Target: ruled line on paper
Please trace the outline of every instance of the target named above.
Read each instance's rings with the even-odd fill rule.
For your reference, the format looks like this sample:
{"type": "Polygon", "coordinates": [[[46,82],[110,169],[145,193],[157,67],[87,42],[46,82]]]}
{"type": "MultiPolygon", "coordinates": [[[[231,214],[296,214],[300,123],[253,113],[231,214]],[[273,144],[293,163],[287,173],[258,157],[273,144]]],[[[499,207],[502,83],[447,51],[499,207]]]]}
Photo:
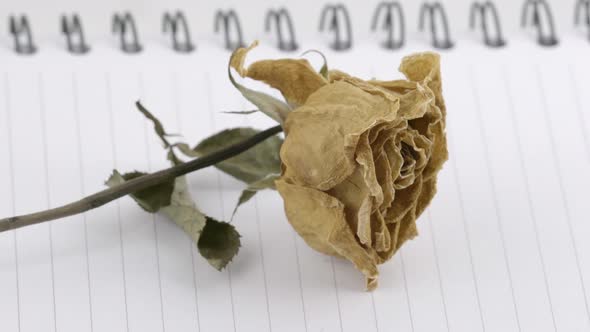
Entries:
{"type": "MultiPolygon", "coordinates": [[[[471,270],[471,276],[474,283],[474,287],[482,330],[485,332],[486,330],[480,296],[479,285],[474,264],[472,244],[470,237],[467,221],[462,190],[459,182],[457,165],[454,158],[449,158],[449,163],[451,164],[452,176],[456,191],[459,205],[464,236],[467,244],[468,253],[471,270]]],[[[452,133],[447,133],[448,144],[454,152],[454,145],[452,133]]]]}
{"type": "Polygon", "coordinates": [[[269,301],[268,288],[266,266],[264,260],[263,248],[262,243],[262,234],[260,224],[260,218],[259,209],[258,205],[259,205],[257,197],[255,195],[254,200],[254,205],[256,217],[256,223],[259,245],[259,252],[261,261],[263,276],[264,289],[266,309],[269,331],[272,331],[272,321],[270,311],[269,301]]]}
{"type": "Polygon", "coordinates": [[[400,248],[399,252],[399,256],[400,262],[403,281],[406,298],[407,305],[408,309],[408,313],[409,317],[410,325],[412,332],[416,331],[415,330],[414,323],[414,319],[412,311],[410,297],[408,287],[404,261],[403,256],[403,249],[400,248]]]}
{"type": "Polygon", "coordinates": [[[332,272],[334,288],[335,289],[336,297],[337,310],[338,314],[340,331],[343,332],[343,326],[341,310],[340,299],[339,291],[337,281],[335,267],[334,263],[334,259],[333,257],[329,257],[332,272]]]}
{"type": "MultiPolygon", "coordinates": [[[[8,150],[9,156],[9,161],[8,165],[10,174],[9,178],[9,182],[11,197],[11,214],[16,215],[16,195],[14,176],[14,163],[13,140],[12,123],[11,110],[12,112],[11,104],[9,80],[9,75],[6,71],[3,76],[5,99],[5,109],[7,121],[6,125],[8,150]]],[[[17,230],[12,230],[13,237],[14,251],[15,282],[16,294],[17,320],[18,331],[21,332],[21,320],[20,287],[19,274],[17,230]]]]}
{"type": "Polygon", "coordinates": [[[500,241],[503,255],[504,265],[507,273],[510,289],[511,296],[517,327],[520,332],[522,330],[520,320],[518,309],[516,303],[513,278],[509,263],[504,230],[502,225],[503,221],[500,214],[500,210],[497,195],[497,189],[493,174],[489,166],[491,163],[489,148],[486,138],[486,133],[481,112],[481,103],[478,90],[476,86],[476,82],[473,76],[473,68],[470,68],[468,75],[470,83],[472,95],[474,100],[476,117],[478,122],[480,138],[483,148],[483,153],[485,161],[485,165],[488,181],[492,196],[492,200],[497,228],[500,236],[500,241]]]}
{"type": "MultiPolygon", "coordinates": [[[[259,205],[259,200],[257,194],[253,198],[254,207],[255,211],[257,233],[259,245],[259,253],[261,264],[263,276],[264,290],[266,309],[269,331],[272,332],[272,319],[270,311],[269,297],[267,277],[267,273],[264,255],[263,250],[263,244],[261,226],[260,220],[259,205]]],[[[248,119],[244,117],[244,121],[248,126],[249,122],[248,119]]],[[[246,109],[246,105],[243,102],[242,108],[246,109]]]]}
{"type": "Polygon", "coordinates": [[[583,142],[586,154],[589,161],[590,161],[590,138],[587,130],[585,126],[587,122],[586,116],[583,109],[578,89],[578,83],[576,79],[572,65],[568,63],[568,72],[573,93],[574,97],[574,102],[576,107],[576,111],[578,118],[578,122],[583,138],[583,142]]]}
{"type": "MultiPolygon", "coordinates": [[[[83,153],[82,140],[79,104],[78,87],[76,74],[72,72],[72,95],[75,130],[77,141],[76,143],[77,151],[78,166],[79,170],[80,192],[82,196],[86,196],[86,191],[84,181],[84,175],[85,173],[83,161],[83,153]]],[[[86,269],[88,292],[90,332],[94,331],[94,327],[92,299],[91,285],[90,268],[89,255],[87,217],[87,213],[82,213],[84,237],[84,244],[86,263],[86,269]]]]}
{"type": "Polygon", "coordinates": [[[545,93],[545,89],[543,85],[541,72],[539,67],[535,65],[535,72],[537,84],[541,98],[543,112],[543,117],[547,132],[549,136],[552,159],[554,162],[554,166],[557,173],[557,178],[559,186],[559,192],[564,210],[568,231],[569,239],[573,247],[573,252],[580,284],[583,292],[583,298],[588,322],[590,323],[590,310],[587,296],[586,287],[583,276],[579,258],[579,249],[574,234],[570,209],[561,173],[561,168],[556,150],[557,150],[554,134],[551,126],[548,112],[549,112],[545,93]]]}
{"type": "MultiPolygon", "coordinates": [[[[160,306],[160,313],[161,317],[162,331],[166,332],[164,310],[162,290],[162,283],[160,265],[160,258],[159,239],[157,229],[157,216],[154,214],[152,214],[153,228],[154,236],[153,241],[154,239],[154,247],[156,259],[156,267],[157,273],[158,287],[160,306]]],[[[149,167],[151,172],[152,167],[149,167]]]]}
{"type": "MultiPolygon", "coordinates": [[[[590,138],[586,127],[587,119],[583,109],[582,103],[580,97],[578,88],[579,88],[578,82],[575,76],[572,64],[568,64],[568,72],[572,89],[573,97],[577,115],[579,120],[578,123],[579,127],[582,137],[582,143],[584,147],[588,161],[590,162],[590,138]]],[[[587,300],[588,293],[585,292],[585,297],[587,300]]],[[[586,301],[587,308],[588,310],[588,304],[586,301]]]]}
{"type": "MultiPolygon", "coordinates": [[[[119,237],[119,241],[121,260],[121,265],[123,281],[123,293],[125,313],[126,332],[130,332],[129,323],[129,317],[127,292],[127,280],[125,264],[125,256],[123,238],[123,234],[121,212],[121,205],[119,199],[115,202],[117,209],[117,220],[119,237]]],[[[108,115],[109,121],[109,133],[111,144],[111,150],[113,161],[113,168],[117,170],[118,162],[116,150],[115,127],[113,104],[112,88],[110,75],[106,71],[105,76],[108,115]]]]}
{"type": "Polygon", "coordinates": [[[513,101],[513,97],[511,92],[507,73],[504,64],[501,68],[501,75],[508,104],[508,110],[511,120],[510,125],[516,144],[519,162],[520,178],[522,178],[524,182],[527,201],[527,206],[529,215],[532,221],[533,230],[537,249],[542,269],[547,299],[549,304],[554,330],[557,331],[557,327],[551,294],[547,274],[546,262],[541,247],[542,248],[538,227],[537,217],[534,209],[531,197],[529,179],[527,174],[523,157],[523,144],[520,135],[516,126],[517,120],[515,112],[515,107],[513,101]]]}
{"type": "MultiPolygon", "coordinates": [[[[158,216],[154,213],[151,214],[152,224],[152,228],[154,236],[153,239],[155,253],[158,288],[158,292],[160,304],[160,310],[162,331],[166,332],[165,321],[162,288],[162,280],[161,275],[159,242],[157,223],[158,216]]],[[[149,172],[153,172],[153,167],[151,158],[149,136],[150,134],[148,121],[143,121],[144,142],[146,155],[145,156],[147,163],[147,168],[149,172]]],[[[140,100],[145,96],[145,92],[144,79],[142,74],[138,72],[136,76],[140,100]]]]}
{"type": "Polygon", "coordinates": [[[302,278],[300,258],[299,255],[299,249],[297,243],[297,233],[293,230],[291,230],[291,234],[292,234],[295,252],[296,261],[298,277],[299,293],[301,302],[303,318],[304,323],[305,327],[305,331],[308,332],[308,324],[306,314],[305,302],[303,292],[302,278]]]}
{"type": "Polygon", "coordinates": [[[376,305],[374,295],[372,291],[371,294],[371,302],[373,313],[373,317],[375,325],[375,331],[378,332],[379,332],[379,325],[378,321],[376,305]]]}
{"type": "MultiPolygon", "coordinates": [[[[216,129],[214,115],[214,103],[212,99],[213,93],[213,88],[211,83],[211,79],[208,72],[205,72],[204,75],[205,85],[207,90],[208,100],[209,117],[211,129],[216,129]]],[[[229,291],[232,316],[234,332],[237,331],[235,311],[235,305],[233,296],[233,292],[231,272],[231,268],[229,265],[226,269],[228,278],[229,291]]],[[[223,219],[225,219],[224,210],[224,201],[222,192],[223,188],[221,182],[221,178],[219,172],[216,172],[216,177],[217,189],[221,205],[221,211],[223,219]]]]}
{"type": "Polygon", "coordinates": [[[426,213],[427,221],[430,232],[430,238],[433,250],[432,251],[434,258],[437,275],[438,282],[444,313],[446,328],[447,332],[449,332],[450,328],[448,316],[448,311],[446,303],[445,293],[444,291],[438,255],[438,251],[434,232],[434,228],[432,225],[432,218],[429,208],[425,211],[426,213]]]}
{"type": "MultiPolygon", "coordinates": [[[[270,302],[269,297],[267,277],[267,273],[264,255],[263,248],[262,232],[261,227],[259,208],[259,202],[258,195],[254,195],[253,202],[256,220],[257,239],[259,243],[259,253],[262,271],[264,288],[265,304],[269,331],[272,332],[273,331],[272,324],[272,319],[270,311],[270,302]]],[[[247,117],[242,117],[243,121],[246,126],[250,126],[250,124],[247,117]]],[[[241,105],[242,109],[246,109],[249,106],[243,100],[241,105]]]]}
{"type": "MultiPolygon", "coordinates": [[[[176,125],[179,133],[183,133],[184,131],[180,105],[179,101],[181,97],[180,92],[180,87],[179,80],[177,72],[171,72],[171,94],[173,101],[173,108],[175,113],[176,121],[176,125]]],[[[196,320],[196,324],[199,332],[200,330],[201,332],[200,317],[198,300],[199,296],[198,295],[197,280],[195,262],[195,244],[190,236],[185,236],[188,246],[190,253],[192,277],[193,281],[196,320]]]]}
{"type": "Polygon", "coordinates": [[[196,255],[194,254],[195,250],[194,245],[190,237],[188,237],[188,243],[190,251],[190,254],[192,269],[191,268],[193,279],[193,283],[195,299],[196,318],[196,322],[197,328],[199,332],[202,331],[200,320],[201,320],[200,317],[198,299],[199,299],[198,294],[197,282],[195,262],[195,257],[196,255]]]}
{"type": "MultiPolygon", "coordinates": [[[[46,204],[46,208],[51,208],[51,196],[49,186],[48,148],[47,145],[48,140],[46,116],[46,109],[42,73],[38,71],[37,78],[37,85],[39,100],[39,111],[41,123],[41,131],[43,151],[42,156],[44,171],[45,192],[46,204]]],[[[50,258],[51,283],[52,290],[53,310],[53,315],[54,331],[57,332],[57,311],[56,306],[55,283],[55,272],[53,242],[52,225],[52,221],[48,221],[49,250],[50,258]]]]}

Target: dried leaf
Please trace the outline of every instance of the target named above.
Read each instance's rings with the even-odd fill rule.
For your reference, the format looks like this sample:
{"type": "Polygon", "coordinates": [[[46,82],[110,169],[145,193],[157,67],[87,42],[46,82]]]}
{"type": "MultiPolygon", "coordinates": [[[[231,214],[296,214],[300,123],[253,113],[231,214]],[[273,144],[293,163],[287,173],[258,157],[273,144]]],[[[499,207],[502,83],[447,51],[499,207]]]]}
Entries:
{"type": "MultiPolygon", "coordinates": [[[[252,148],[238,155],[223,161],[215,165],[219,169],[241,181],[248,183],[248,184],[262,179],[266,177],[270,174],[277,174],[281,172],[279,151],[283,141],[279,136],[273,136],[258,144],[252,148]]],[[[198,144],[195,148],[191,149],[185,144],[178,144],[177,147],[180,151],[189,157],[198,157],[209,154],[244,140],[258,133],[260,131],[250,128],[243,127],[224,130],[209,137],[198,144]]]]}
{"type": "Polygon", "coordinates": [[[169,148],[170,144],[166,138],[166,137],[173,136],[167,133],[166,132],[161,122],[138,101],[137,100],[136,105],[137,109],[148,119],[152,122],[154,126],[154,130],[163,143],[165,148],[169,148]]]}
{"type": "Polygon", "coordinates": [[[247,202],[256,195],[257,191],[258,190],[252,190],[249,188],[243,190],[240,196],[232,214],[232,219],[235,214],[240,206],[245,203],[247,202]]]}
{"type": "MultiPolygon", "coordinates": [[[[130,195],[145,211],[152,213],[158,212],[163,207],[170,205],[172,194],[174,190],[174,180],[170,180],[153,186],[134,193],[130,195]]],[[[138,171],[122,174],[115,170],[114,169],[113,173],[106,182],[106,185],[110,187],[114,187],[132,179],[145,175],[147,173],[137,172],[138,171]]]]}
{"type": "MultiPolygon", "coordinates": [[[[197,207],[190,194],[185,175],[174,179],[136,192],[130,195],[145,211],[152,213],[160,212],[182,228],[191,238],[198,247],[200,253],[214,267],[219,270],[225,267],[237,253],[240,245],[239,235],[233,226],[227,223],[218,221],[203,214],[197,207]]],[[[154,123],[154,129],[168,150],[168,158],[174,165],[182,162],[174,155],[173,148],[178,145],[170,145],[166,138],[168,135],[160,121],[137,101],[138,110],[154,123]]],[[[107,186],[114,187],[128,181],[142,176],[147,173],[135,172],[122,174],[115,170],[106,182],[107,186]]],[[[187,148],[186,144],[180,143],[183,148],[187,148]]]]}
{"type": "Polygon", "coordinates": [[[258,191],[266,189],[276,189],[274,182],[280,177],[280,174],[271,174],[260,180],[250,183],[247,188],[243,190],[240,196],[232,214],[232,219],[235,214],[240,206],[250,200],[258,191]]]}
{"type": "Polygon", "coordinates": [[[258,110],[249,110],[245,111],[229,111],[221,112],[227,114],[232,114],[247,115],[252,114],[258,112],[258,110]]]}
{"type": "Polygon", "coordinates": [[[290,106],[284,102],[273,97],[267,94],[250,89],[238,83],[234,78],[231,72],[231,68],[234,68],[239,74],[243,76],[242,70],[244,61],[246,55],[249,50],[258,45],[255,41],[249,48],[239,48],[231,55],[228,67],[228,75],[231,82],[240,92],[244,97],[256,106],[264,113],[271,118],[281,124],[283,123],[285,118],[291,110],[290,106]]]}
{"type": "Polygon", "coordinates": [[[287,115],[292,109],[284,102],[264,93],[247,88],[236,81],[233,77],[229,68],[228,69],[228,75],[231,82],[240,92],[245,98],[257,107],[265,114],[282,125],[287,115]]]}
{"type": "Polygon", "coordinates": [[[209,263],[218,270],[223,270],[238,252],[241,245],[239,233],[236,231],[234,226],[228,223],[215,220],[214,218],[206,217],[206,224],[203,230],[197,246],[201,255],[208,260],[209,263]]]}
{"type": "Polygon", "coordinates": [[[161,208],[160,212],[168,217],[184,230],[191,238],[195,244],[199,241],[203,228],[206,222],[206,216],[198,209],[191,196],[187,183],[186,178],[183,176],[176,178],[175,182],[174,191],[171,198],[171,205],[161,208]]]}
{"type": "Polygon", "coordinates": [[[136,105],[137,109],[149,120],[153,123],[154,130],[163,143],[164,147],[168,149],[167,158],[173,165],[177,165],[181,163],[175,154],[173,149],[173,145],[171,145],[166,137],[177,136],[177,135],[168,134],[165,130],[161,122],[151,113],[137,100],[136,105]]]}
{"type": "MultiPolygon", "coordinates": [[[[186,178],[182,176],[169,183],[154,186],[131,195],[136,202],[145,210],[152,213],[160,212],[169,218],[186,232],[198,247],[201,254],[214,267],[219,270],[226,266],[237,252],[240,245],[239,234],[234,227],[226,223],[217,221],[205,215],[198,209],[191,196],[187,185],[186,178]],[[210,226],[205,230],[206,225],[210,226]]],[[[144,174],[137,172],[122,174],[115,170],[106,184],[111,188],[144,174]]]]}

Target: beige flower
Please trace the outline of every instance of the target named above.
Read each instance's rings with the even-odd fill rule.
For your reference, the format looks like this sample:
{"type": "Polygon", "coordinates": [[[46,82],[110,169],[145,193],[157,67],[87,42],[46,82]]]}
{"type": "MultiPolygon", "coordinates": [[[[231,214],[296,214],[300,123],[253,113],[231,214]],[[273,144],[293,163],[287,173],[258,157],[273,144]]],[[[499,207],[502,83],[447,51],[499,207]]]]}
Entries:
{"type": "Polygon", "coordinates": [[[445,107],[441,92],[439,56],[433,53],[420,53],[403,58],[400,70],[408,79],[389,81],[365,81],[332,69],[325,77],[319,74],[303,59],[263,60],[244,68],[244,58],[250,48],[237,50],[230,63],[240,75],[265,82],[280,91],[286,99],[289,109],[283,124],[287,136],[281,150],[282,176],[275,184],[283,199],[288,220],[307,244],[318,251],[350,260],[366,277],[367,289],[372,290],[377,286],[378,271],[377,265],[387,261],[408,240],[417,235],[416,220],[430,202],[436,191],[436,175],[448,157],[445,133],[445,107]]]}

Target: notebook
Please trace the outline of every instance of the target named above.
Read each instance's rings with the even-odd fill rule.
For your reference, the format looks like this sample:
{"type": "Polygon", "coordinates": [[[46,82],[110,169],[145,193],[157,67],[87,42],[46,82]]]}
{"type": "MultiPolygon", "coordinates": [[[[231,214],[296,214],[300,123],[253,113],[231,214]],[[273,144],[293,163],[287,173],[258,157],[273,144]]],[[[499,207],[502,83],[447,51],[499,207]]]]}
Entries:
{"type": "MultiPolygon", "coordinates": [[[[40,3],[0,4],[0,8],[27,15],[36,52],[28,55],[15,52],[11,35],[5,29],[0,50],[0,218],[58,206],[102,189],[111,169],[153,171],[167,167],[165,153],[150,126],[133,106],[140,99],[168,128],[192,144],[222,129],[243,126],[265,129],[274,123],[259,113],[246,116],[222,113],[252,108],[230,84],[226,74],[229,51],[225,49],[222,19],[218,35],[213,32],[215,9],[234,9],[242,28],[244,44],[260,38],[261,44],[247,60],[298,56],[307,48],[324,52],[330,66],[364,78],[392,79],[402,77],[396,70],[403,55],[431,49],[442,54],[443,91],[448,111],[449,160],[439,175],[438,194],[418,222],[420,236],[406,244],[392,260],[380,266],[380,288],[364,293],[362,276],[347,262],[312,251],[288,224],[279,194],[265,190],[240,209],[232,222],[242,235],[242,248],[230,267],[219,273],[202,259],[188,237],[164,217],[146,214],[128,197],[84,214],[0,234],[0,331],[381,331],[590,331],[590,206],[587,193],[590,186],[590,106],[585,85],[590,74],[590,43],[585,32],[588,3],[529,1],[528,29],[515,30],[524,2],[496,1],[505,46],[498,42],[492,13],[486,12],[491,43],[484,44],[479,16],[473,31],[467,31],[471,1],[442,3],[449,28],[446,34],[438,9],[433,9],[436,36],[431,36],[429,10],[425,10],[424,32],[417,31],[420,4],[400,0],[403,22],[392,5],[387,26],[387,7],[379,14],[376,32],[368,32],[378,2],[345,2],[343,8],[327,13],[324,33],[316,31],[323,5],[309,1],[284,3],[292,18],[298,50],[279,51],[276,28],[264,33],[264,12],[275,5],[265,1],[208,3],[172,2],[166,5],[182,7],[195,48],[191,53],[173,50],[169,33],[159,33],[164,11],[161,4],[128,2],[142,51],[134,54],[120,50],[120,39],[108,30],[112,12],[121,8],[115,1],[86,5],[57,2],[55,7],[40,3]],[[58,12],[77,10],[90,52],[75,54],[70,53],[58,26],[58,12]],[[392,49],[383,48],[389,26],[393,31],[390,46],[400,41],[401,24],[406,28],[402,46],[392,49]],[[336,33],[329,28],[339,28],[342,50],[331,49],[336,33]],[[581,28],[571,29],[574,9],[579,11],[581,28]],[[346,11],[353,37],[347,50],[346,11]],[[443,48],[431,46],[435,37],[443,48]]],[[[244,185],[211,167],[188,175],[191,192],[204,212],[225,221],[229,218],[244,185]]],[[[29,44],[25,30],[17,29],[25,53],[29,44]]],[[[321,66],[321,57],[311,54],[306,56],[317,69],[321,66]]],[[[132,29],[127,25],[125,43],[133,44],[132,29]]],[[[283,24],[283,39],[289,42],[288,26],[283,24]]],[[[185,41],[182,28],[177,29],[180,45],[185,41]]],[[[236,41],[236,30],[231,30],[230,43],[236,41]]]]}

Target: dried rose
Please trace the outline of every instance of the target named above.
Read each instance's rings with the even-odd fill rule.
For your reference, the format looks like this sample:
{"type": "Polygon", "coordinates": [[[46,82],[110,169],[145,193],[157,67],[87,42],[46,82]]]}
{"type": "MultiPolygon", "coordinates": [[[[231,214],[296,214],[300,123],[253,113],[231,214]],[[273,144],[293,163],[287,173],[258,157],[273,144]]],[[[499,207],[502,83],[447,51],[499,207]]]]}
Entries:
{"type": "Polygon", "coordinates": [[[441,92],[439,56],[433,53],[420,53],[404,58],[400,67],[407,80],[383,81],[365,81],[334,70],[322,77],[303,59],[287,59],[258,61],[244,69],[244,58],[251,48],[235,51],[230,64],[240,75],[264,82],[277,89],[283,94],[289,107],[276,114],[286,114],[283,125],[287,136],[281,149],[282,175],[275,185],[283,198],[288,221],[314,250],[348,259],[365,275],[369,291],[377,286],[378,272],[377,265],[386,261],[408,240],[417,235],[416,220],[430,202],[436,191],[436,176],[448,156],[445,132],[445,107],[441,92]]]}

